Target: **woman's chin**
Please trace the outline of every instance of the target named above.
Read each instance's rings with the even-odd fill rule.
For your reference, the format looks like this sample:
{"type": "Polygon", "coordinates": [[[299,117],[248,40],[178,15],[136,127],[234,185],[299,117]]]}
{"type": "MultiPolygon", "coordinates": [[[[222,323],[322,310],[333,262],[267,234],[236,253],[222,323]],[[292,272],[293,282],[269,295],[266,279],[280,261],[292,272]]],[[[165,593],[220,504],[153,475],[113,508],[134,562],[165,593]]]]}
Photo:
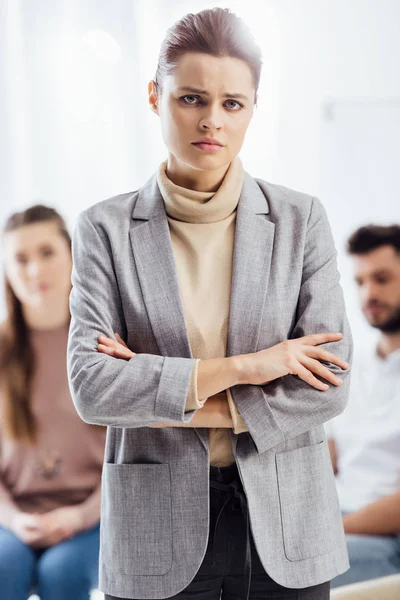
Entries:
{"type": "Polygon", "coordinates": [[[208,153],[200,154],[193,156],[188,157],[185,162],[193,168],[195,169],[208,170],[210,171],[220,169],[226,167],[230,164],[231,160],[226,157],[218,156],[214,154],[208,153]]]}

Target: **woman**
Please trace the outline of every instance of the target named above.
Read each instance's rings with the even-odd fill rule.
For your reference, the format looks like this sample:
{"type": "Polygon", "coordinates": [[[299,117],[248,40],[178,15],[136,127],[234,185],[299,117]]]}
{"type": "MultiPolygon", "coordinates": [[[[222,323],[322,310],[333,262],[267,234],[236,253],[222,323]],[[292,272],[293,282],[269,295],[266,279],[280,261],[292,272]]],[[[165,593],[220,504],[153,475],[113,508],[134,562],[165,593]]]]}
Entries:
{"type": "Polygon", "coordinates": [[[39,205],[12,215],[7,221],[3,237],[3,250],[8,315],[1,329],[0,396],[0,580],[1,598],[5,600],[26,600],[34,588],[42,600],[88,600],[90,590],[97,586],[100,502],[100,482],[105,436],[105,429],[84,424],[77,415],[69,393],[66,369],[66,350],[70,317],[68,303],[71,286],[71,241],[63,219],[54,209],[39,205]]]}
{"type": "Polygon", "coordinates": [[[243,170],[238,154],[254,110],[261,67],[260,52],[242,22],[228,10],[216,9],[188,15],[172,27],[163,43],[155,80],[149,83],[149,103],[159,118],[169,157],[140,190],[99,203],[80,214],[73,243],[74,261],[69,348],[69,375],[74,403],[84,421],[108,426],[103,482],[100,585],[108,598],[196,598],[243,597],[320,599],[329,598],[329,579],[348,568],[345,542],[323,423],[343,410],[347,399],[351,341],[335,259],[335,251],[326,213],[317,199],[254,179],[243,170]]]}

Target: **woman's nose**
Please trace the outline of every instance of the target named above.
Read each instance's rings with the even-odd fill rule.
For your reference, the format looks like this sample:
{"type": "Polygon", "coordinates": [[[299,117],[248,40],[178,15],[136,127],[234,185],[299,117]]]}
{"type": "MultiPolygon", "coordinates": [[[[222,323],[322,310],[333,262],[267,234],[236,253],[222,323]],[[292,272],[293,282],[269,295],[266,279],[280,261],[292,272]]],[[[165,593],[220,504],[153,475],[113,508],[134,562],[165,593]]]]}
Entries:
{"type": "Polygon", "coordinates": [[[28,264],[28,268],[27,270],[30,277],[37,277],[38,275],[41,271],[42,267],[39,261],[32,261],[28,264]]]}
{"type": "Polygon", "coordinates": [[[200,124],[200,128],[204,130],[220,130],[222,126],[222,119],[219,114],[215,111],[211,111],[202,117],[200,124]]]}

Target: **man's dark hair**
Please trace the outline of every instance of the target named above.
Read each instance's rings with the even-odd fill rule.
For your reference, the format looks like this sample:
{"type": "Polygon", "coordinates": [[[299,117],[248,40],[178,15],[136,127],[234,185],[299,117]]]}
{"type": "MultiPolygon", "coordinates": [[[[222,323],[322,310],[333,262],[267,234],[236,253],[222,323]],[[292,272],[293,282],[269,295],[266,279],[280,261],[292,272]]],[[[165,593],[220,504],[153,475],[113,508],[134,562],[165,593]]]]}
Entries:
{"type": "Polygon", "coordinates": [[[370,224],[357,229],[350,237],[347,244],[347,250],[349,254],[356,255],[365,254],[382,246],[387,245],[393,246],[396,252],[400,255],[400,225],[394,224],[396,225],[385,226],[370,224]]]}

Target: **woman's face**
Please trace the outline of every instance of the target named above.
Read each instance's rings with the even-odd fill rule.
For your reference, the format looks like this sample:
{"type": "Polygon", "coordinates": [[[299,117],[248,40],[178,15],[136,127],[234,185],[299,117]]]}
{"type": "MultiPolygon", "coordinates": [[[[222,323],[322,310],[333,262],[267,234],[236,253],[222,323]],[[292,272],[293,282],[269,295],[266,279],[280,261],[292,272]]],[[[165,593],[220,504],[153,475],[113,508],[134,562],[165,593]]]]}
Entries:
{"type": "Polygon", "coordinates": [[[70,291],[71,285],[71,277],[72,259],[69,245],[61,233],[56,223],[48,222],[42,222],[22,226],[14,230],[5,233],[3,239],[3,249],[5,273],[15,294],[22,304],[32,307],[40,308],[56,301],[64,303],[70,291]]]}
{"type": "Polygon", "coordinates": [[[153,109],[160,116],[163,139],[175,161],[179,161],[182,166],[198,170],[210,170],[226,168],[239,152],[243,143],[246,132],[253,114],[255,93],[255,88],[252,73],[247,63],[239,59],[228,57],[217,57],[200,53],[186,53],[179,60],[173,74],[166,76],[163,81],[161,98],[157,98],[153,81],[149,85],[149,100],[153,109]],[[205,137],[217,140],[222,146],[202,145],[197,142],[205,137]]]}

